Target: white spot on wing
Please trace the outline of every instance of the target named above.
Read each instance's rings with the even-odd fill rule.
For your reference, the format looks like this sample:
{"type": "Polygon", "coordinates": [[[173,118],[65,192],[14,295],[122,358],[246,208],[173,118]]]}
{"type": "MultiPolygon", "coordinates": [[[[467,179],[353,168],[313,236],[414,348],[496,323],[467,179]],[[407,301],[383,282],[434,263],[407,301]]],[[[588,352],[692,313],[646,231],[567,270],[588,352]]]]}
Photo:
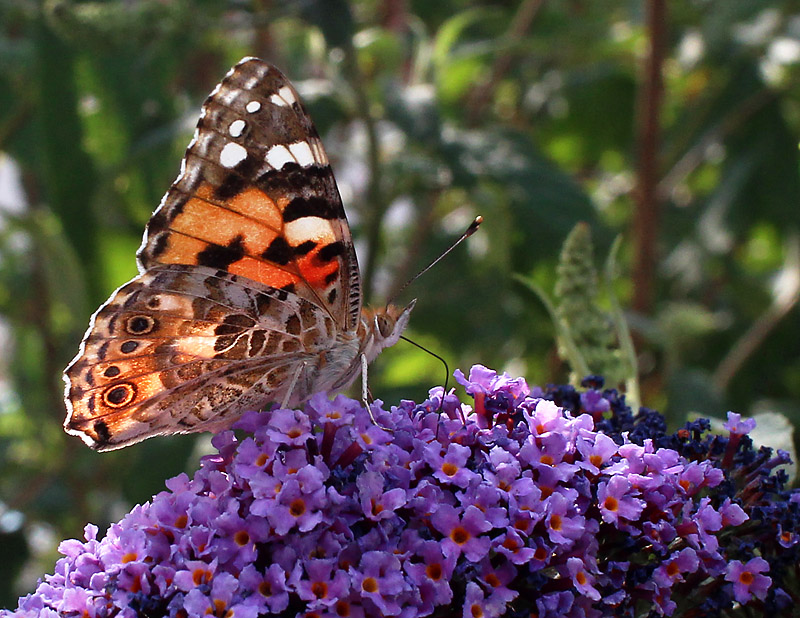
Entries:
{"type": "Polygon", "coordinates": [[[228,106],[232,105],[240,91],[229,87],[220,83],[218,87],[218,91],[213,94],[217,101],[222,104],[228,106]]]}
{"type": "Polygon", "coordinates": [[[255,101],[251,101],[246,104],[245,108],[247,112],[252,113],[258,112],[261,108],[261,103],[258,101],[253,100],[255,101]]]}
{"type": "Polygon", "coordinates": [[[233,142],[228,142],[222,149],[220,153],[220,162],[222,166],[229,168],[233,168],[247,157],[247,152],[245,148],[238,144],[233,142]]]}
{"type": "Polygon", "coordinates": [[[302,141],[298,141],[288,146],[289,150],[299,165],[303,167],[308,167],[314,164],[317,161],[308,142],[302,141]]]}
{"type": "Polygon", "coordinates": [[[200,157],[207,155],[210,146],[213,142],[214,138],[214,134],[206,131],[200,131],[195,139],[194,152],[200,157]]]}
{"type": "Polygon", "coordinates": [[[290,105],[296,102],[296,99],[292,90],[290,86],[284,86],[278,90],[278,94],[290,105]]]}
{"type": "Polygon", "coordinates": [[[237,119],[230,124],[229,129],[229,134],[233,137],[240,137],[246,125],[244,121],[240,119],[237,119]]]}
{"type": "Polygon", "coordinates": [[[284,228],[286,240],[290,245],[296,246],[306,241],[311,240],[319,243],[324,242],[333,242],[335,239],[335,234],[331,221],[320,217],[306,216],[287,223],[284,228]]]}
{"type": "Polygon", "coordinates": [[[325,166],[329,164],[329,161],[323,147],[321,143],[318,139],[314,139],[310,141],[310,145],[312,150],[315,161],[321,166],[325,166]]]}
{"type": "Polygon", "coordinates": [[[286,163],[295,161],[295,158],[286,146],[281,144],[273,146],[267,153],[266,158],[267,163],[275,169],[280,170],[286,163]]]}
{"type": "Polygon", "coordinates": [[[290,106],[296,102],[296,98],[291,88],[287,86],[284,86],[279,89],[277,93],[272,95],[270,98],[271,103],[278,106],[290,106]]]}
{"type": "Polygon", "coordinates": [[[254,88],[262,77],[262,75],[258,74],[260,75],[251,76],[244,81],[241,87],[245,90],[250,90],[254,88]]]}

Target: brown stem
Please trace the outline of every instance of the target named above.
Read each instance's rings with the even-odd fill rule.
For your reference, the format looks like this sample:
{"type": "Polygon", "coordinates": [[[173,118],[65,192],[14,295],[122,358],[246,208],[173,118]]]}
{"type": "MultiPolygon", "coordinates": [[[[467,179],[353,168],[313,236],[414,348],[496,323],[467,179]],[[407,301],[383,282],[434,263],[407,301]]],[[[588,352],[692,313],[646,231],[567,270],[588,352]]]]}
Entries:
{"type": "Polygon", "coordinates": [[[27,101],[23,100],[11,112],[7,114],[5,121],[0,126],[0,150],[5,150],[7,142],[13,137],[25,126],[32,115],[33,106],[27,101]]]}
{"type": "Polygon", "coordinates": [[[272,0],[254,0],[254,18],[255,34],[253,43],[253,47],[258,57],[263,58],[268,58],[274,61],[277,59],[276,48],[270,25],[272,21],[270,17],[274,11],[272,0]]]}
{"type": "Polygon", "coordinates": [[[752,94],[714,126],[704,133],[697,142],[682,155],[662,178],[658,186],[658,194],[662,200],[666,200],[674,188],[706,160],[707,151],[709,146],[723,140],[742,126],[754,115],[770,102],[775,100],[778,96],[778,90],[766,88],[752,94]]]}
{"type": "Polygon", "coordinates": [[[660,116],[663,93],[662,68],[664,57],[667,21],[665,0],[650,0],[645,3],[650,46],[644,67],[644,81],[638,95],[637,108],[637,183],[634,195],[636,205],[633,222],[634,250],[633,280],[634,286],[633,309],[643,314],[649,314],[653,308],[654,284],[657,256],[657,246],[661,215],[661,201],[658,190],[659,171],[658,166],[658,153],[660,145],[660,116]]]}
{"type": "Polygon", "coordinates": [[[384,28],[396,33],[404,33],[408,28],[408,0],[385,0],[382,4],[382,16],[381,21],[384,28]]]}
{"type": "Polygon", "coordinates": [[[499,81],[503,78],[510,68],[513,60],[518,54],[516,45],[528,32],[536,15],[543,4],[543,0],[524,0],[520,5],[508,29],[503,38],[508,44],[505,52],[496,56],[487,80],[473,89],[467,105],[467,118],[470,125],[477,123],[499,81]]]}
{"type": "Polygon", "coordinates": [[[761,315],[739,339],[719,365],[713,375],[712,380],[714,385],[720,392],[724,392],[735,375],[775,328],[797,305],[800,300],[800,243],[795,235],[791,240],[788,250],[789,254],[785,268],[786,273],[784,287],[767,310],[761,315]]]}

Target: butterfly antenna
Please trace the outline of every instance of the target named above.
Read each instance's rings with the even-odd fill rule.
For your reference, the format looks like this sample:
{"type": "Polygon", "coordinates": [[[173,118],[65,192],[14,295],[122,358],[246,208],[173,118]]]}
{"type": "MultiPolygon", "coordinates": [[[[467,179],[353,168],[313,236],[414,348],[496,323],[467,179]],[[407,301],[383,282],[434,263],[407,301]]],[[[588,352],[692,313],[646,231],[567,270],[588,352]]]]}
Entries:
{"type": "MultiPolygon", "coordinates": [[[[399,288],[389,301],[387,301],[387,306],[391,304],[393,300],[403,292],[408,286],[438,263],[463,241],[476,232],[483,221],[483,217],[478,214],[467,229],[455,242],[428,265],[420,271],[399,288]]],[[[415,343],[413,345],[419,345],[415,343]]]]}
{"type": "Polygon", "coordinates": [[[400,338],[432,356],[440,361],[444,365],[445,371],[444,389],[439,408],[439,412],[441,412],[444,400],[445,393],[446,395],[449,378],[449,367],[445,359],[422,345],[402,335],[401,334],[400,338]]]}

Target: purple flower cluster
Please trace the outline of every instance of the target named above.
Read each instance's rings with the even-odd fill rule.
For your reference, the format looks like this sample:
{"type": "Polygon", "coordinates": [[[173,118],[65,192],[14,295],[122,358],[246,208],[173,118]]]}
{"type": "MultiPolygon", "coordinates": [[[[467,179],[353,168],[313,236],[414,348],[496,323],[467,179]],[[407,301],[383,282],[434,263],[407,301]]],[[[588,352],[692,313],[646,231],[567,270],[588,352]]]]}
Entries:
{"type": "Polygon", "coordinates": [[[254,618],[268,614],[320,618],[378,616],[455,616],[489,618],[500,616],[579,617],[668,615],[713,616],[741,604],[775,616],[792,605],[789,594],[798,561],[800,495],[783,490],[785,478],[769,472],[787,457],[751,449],[749,422],[729,414],[728,436],[712,436],[702,420],[669,435],[657,413],[642,409],[635,417],[614,390],[601,391],[601,380],[592,377],[583,393],[569,387],[530,390],[526,382],[475,365],[468,378],[458,371],[455,376],[475,401],[471,407],[439,388],[421,405],[406,400],[388,412],[373,404],[376,426],[358,401],[316,395],[304,409],[245,414],[237,426],[244,438],[228,430],[214,437],[217,454],[206,457],[192,480],[183,474],[166,482],[168,489],[136,508],[98,540],[95,526],[86,526],[85,541],[64,541],[56,568],[13,612],[0,612],[0,616],[179,617],[254,618]]]}

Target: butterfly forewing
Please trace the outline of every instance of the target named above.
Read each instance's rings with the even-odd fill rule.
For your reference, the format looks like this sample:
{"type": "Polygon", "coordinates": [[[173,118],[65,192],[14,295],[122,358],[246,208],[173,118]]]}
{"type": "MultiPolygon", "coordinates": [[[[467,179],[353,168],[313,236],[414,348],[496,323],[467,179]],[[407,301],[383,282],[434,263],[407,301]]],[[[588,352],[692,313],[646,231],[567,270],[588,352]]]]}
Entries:
{"type": "Polygon", "coordinates": [[[339,193],[321,141],[294,88],[277,69],[252,57],[239,63],[206,100],[196,134],[185,155],[182,173],[171,187],[147,227],[139,259],[144,270],[158,263],[196,264],[221,269],[276,287],[283,287],[323,307],[346,330],[355,330],[360,310],[360,280],[351,237],[339,193]]]}
{"type": "Polygon", "coordinates": [[[79,352],[65,373],[68,414],[64,427],[98,450],[118,448],[154,435],[217,429],[230,425],[245,409],[259,409],[270,403],[297,404],[315,392],[346,384],[357,372],[359,351],[364,348],[359,274],[351,237],[331,168],[315,129],[288,80],[272,66],[251,57],[236,65],[205,102],[195,135],[188,148],[179,175],[148,224],[138,258],[142,274],[115,292],[93,317],[79,352]]]}

